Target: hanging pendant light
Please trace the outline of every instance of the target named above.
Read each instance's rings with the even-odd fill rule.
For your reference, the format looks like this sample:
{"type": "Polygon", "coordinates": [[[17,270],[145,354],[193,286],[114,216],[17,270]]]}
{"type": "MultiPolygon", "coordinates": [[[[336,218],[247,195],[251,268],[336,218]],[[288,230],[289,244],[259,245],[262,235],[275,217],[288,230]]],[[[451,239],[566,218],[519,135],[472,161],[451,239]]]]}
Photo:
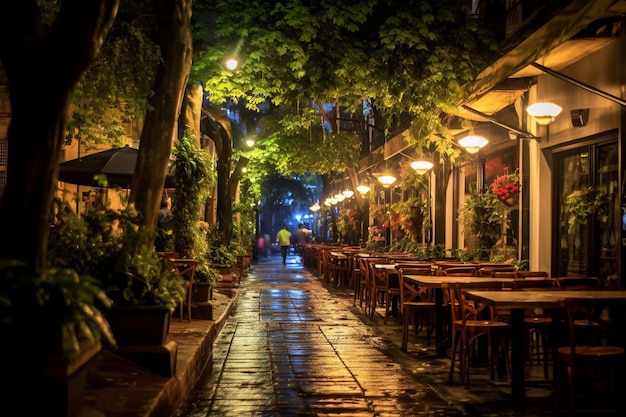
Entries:
{"type": "Polygon", "coordinates": [[[362,195],[363,195],[370,191],[371,189],[369,186],[365,185],[360,185],[356,187],[356,190],[362,195]]]}
{"type": "Polygon", "coordinates": [[[394,176],[388,173],[384,173],[382,174],[378,174],[377,177],[378,181],[383,185],[383,187],[387,188],[396,182],[397,178],[394,176]]]}
{"type": "Polygon", "coordinates": [[[526,111],[535,118],[537,123],[541,125],[547,125],[554,121],[557,116],[561,113],[562,109],[561,107],[553,103],[547,102],[537,102],[527,107],[526,111]]]}
{"type": "Polygon", "coordinates": [[[489,142],[487,139],[481,136],[473,135],[468,135],[458,141],[459,145],[466,149],[467,152],[471,154],[475,154],[483,147],[489,142]]]}
{"type": "Polygon", "coordinates": [[[433,163],[429,161],[424,160],[420,160],[418,161],[414,161],[410,163],[411,167],[420,175],[423,175],[433,167],[433,163]]]}

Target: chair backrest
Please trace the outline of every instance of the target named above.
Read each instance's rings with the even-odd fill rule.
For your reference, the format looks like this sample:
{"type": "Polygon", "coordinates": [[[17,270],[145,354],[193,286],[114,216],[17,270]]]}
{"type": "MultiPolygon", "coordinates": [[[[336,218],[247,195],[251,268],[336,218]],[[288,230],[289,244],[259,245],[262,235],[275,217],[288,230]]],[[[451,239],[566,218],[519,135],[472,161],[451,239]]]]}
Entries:
{"type": "Polygon", "coordinates": [[[459,266],[449,267],[443,270],[443,274],[447,276],[476,276],[477,265],[465,265],[463,266],[459,266]]]}
{"type": "Polygon", "coordinates": [[[464,327],[465,323],[470,320],[486,320],[485,313],[489,312],[489,318],[493,319],[495,316],[495,309],[485,304],[472,300],[466,298],[464,291],[469,290],[482,290],[497,291],[502,290],[502,283],[498,281],[488,282],[484,282],[453,284],[448,289],[448,299],[449,299],[453,322],[460,321],[464,327]]]}
{"type": "Polygon", "coordinates": [[[601,282],[598,278],[594,277],[562,277],[556,279],[557,283],[557,288],[561,290],[573,291],[584,290],[596,290],[601,289],[601,282]]]}
{"type": "Polygon", "coordinates": [[[517,273],[517,278],[549,278],[549,273],[546,271],[522,271],[518,270],[517,273]]]}
{"type": "Polygon", "coordinates": [[[515,278],[513,279],[519,278],[517,274],[517,271],[513,271],[505,272],[501,271],[499,272],[492,272],[490,276],[494,278],[515,278]]]}
{"type": "Polygon", "coordinates": [[[423,301],[427,301],[429,302],[433,300],[433,292],[426,287],[420,287],[405,279],[405,275],[421,275],[428,276],[432,275],[430,266],[426,268],[422,267],[404,267],[398,268],[398,276],[400,291],[400,302],[423,301]]]}
{"type": "Polygon", "coordinates": [[[368,257],[366,258],[362,258],[363,266],[362,273],[365,273],[366,283],[372,283],[375,278],[375,264],[385,264],[390,263],[386,257],[368,257]]]}
{"type": "Polygon", "coordinates": [[[525,278],[523,279],[517,279],[513,280],[512,287],[513,290],[551,290],[556,289],[556,280],[549,278],[525,278]]]}
{"type": "Polygon", "coordinates": [[[432,271],[432,266],[433,264],[429,262],[417,261],[410,261],[412,262],[405,261],[401,261],[396,263],[395,267],[396,269],[403,268],[430,268],[432,271]]]}
{"type": "Polygon", "coordinates": [[[593,345],[602,346],[611,345],[624,346],[626,335],[626,299],[608,300],[593,298],[586,298],[582,299],[565,299],[566,319],[569,336],[568,341],[574,355],[576,345],[593,345]]]}
{"type": "Polygon", "coordinates": [[[517,268],[514,265],[507,264],[501,265],[479,266],[478,272],[480,276],[485,277],[491,277],[493,273],[500,272],[516,272],[517,268]]]}

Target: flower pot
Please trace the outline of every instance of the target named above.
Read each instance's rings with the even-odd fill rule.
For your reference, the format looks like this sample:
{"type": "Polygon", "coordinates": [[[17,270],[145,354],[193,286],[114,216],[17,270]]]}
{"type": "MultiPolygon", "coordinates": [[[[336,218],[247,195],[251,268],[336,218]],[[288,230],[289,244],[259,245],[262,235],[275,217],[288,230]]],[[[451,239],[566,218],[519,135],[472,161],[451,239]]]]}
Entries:
{"type": "Polygon", "coordinates": [[[210,301],[212,299],[212,295],[213,285],[208,282],[199,282],[195,281],[192,296],[192,301],[201,303],[210,301]]]}
{"type": "Polygon", "coordinates": [[[3,375],[10,382],[3,391],[9,407],[18,407],[26,415],[53,415],[61,417],[74,417],[78,415],[83,407],[89,364],[96,356],[103,346],[99,343],[91,343],[86,345],[81,343],[81,353],[70,358],[65,355],[47,355],[39,360],[31,357],[24,361],[18,360],[18,355],[13,355],[8,359],[14,362],[8,364],[2,363],[3,375]],[[32,393],[37,393],[36,401],[33,401],[32,393]]]}
{"type": "Polygon", "coordinates": [[[504,200],[501,200],[504,205],[510,208],[517,206],[519,201],[518,195],[517,194],[504,200]]]}
{"type": "Polygon", "coordinates": [[[164,345],[169,330],[170,312],[170,308],[163,306],[146,306],[138,305],[136,306],[115,306],[106,312],[106,316],[112,330],[118,346],[137,345],[164,345]]]}

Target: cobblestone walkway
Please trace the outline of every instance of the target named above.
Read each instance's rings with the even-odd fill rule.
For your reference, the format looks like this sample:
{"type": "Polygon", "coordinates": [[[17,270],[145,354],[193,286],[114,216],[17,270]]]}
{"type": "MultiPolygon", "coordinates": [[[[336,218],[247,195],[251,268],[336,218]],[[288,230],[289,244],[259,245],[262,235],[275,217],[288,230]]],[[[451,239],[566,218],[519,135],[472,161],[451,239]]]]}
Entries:
{"type": "Polygon", "coordinates": [[[175,417],[224,416],[448,416],[476,415],[493,416],[512,415],[502,391],[491,380],[488,384],[478,378],[472,391],[464,387],[446,386],[449,361],[445,358],[437,358],[432,349],[419,345],[411,345],[409,355],[399,350],[400,326],[394,323],[383,325],[379,316],[372,323],[352,302],[352,292],[327,286],[301,266],[299,257],[290,256],[286,267],[282,266],[279,257],[265,259],[255,264],[254,271],[241,283],[238,301],[214,345],[214,363],[207,368],[175,417]]]}

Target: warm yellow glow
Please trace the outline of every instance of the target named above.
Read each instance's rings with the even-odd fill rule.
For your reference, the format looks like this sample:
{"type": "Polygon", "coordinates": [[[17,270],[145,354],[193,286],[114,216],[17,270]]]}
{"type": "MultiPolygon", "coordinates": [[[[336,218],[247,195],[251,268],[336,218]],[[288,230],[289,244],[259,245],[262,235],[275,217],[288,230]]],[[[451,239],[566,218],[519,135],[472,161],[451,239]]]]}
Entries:
{"type": "Polygon", "coordinates": [[[317,202],[313,204],[310,208],[311,211],[316,212],[320,210],[321,208],[318,202],[317,202]]]}
{"type": "Polygon", "coordinates": [[[239,63],[237,59],[233,58],[231,58],[226,61],[226,66],[230,71],[234,70],[238,67],[239,63]]]}
{"type": "Polygon", "coordinates": [[[354,195],[354,192],[350,190],[344,190],[342,193],[345,197],[349,199],[350,198],[354,195]]]}
{"type": "Polygon", "coordinates": [[[411,167],[420,175],[423,175],[433,167],[433,163],[432,162],[423,160],[418,160],[420,161],[414,161],[410,163],[411,167]]]}
{"type": "Polygon", "coordinates": [[[342,202],[346,197],[342,194],[340,193],[333,196],[333,198],[338,202],[342,202]]]}
{"type": "Polygon", "coordinates": [[[365,194],[370,191],[371,188],[368,186],[364,185],[360,185],[356,187],[356,189],[361,195],[365,194]]]}
{"type": "Polygon", "coordinates": [[[537,102],[527,107],[526,111],[532,116],[533,116],[540,125],[547,125],[555,120],[556,116],[558,116],[562,110],[562,108],[555,104],[547,102],[537,102]]]}
{"type": "Polygon", "coordinates": [[[471,154],[475,154],[483,147],[488,143],[487,139],[481,136],[469,135],[459,140],[459,144],[466,149],[467,152],[471,154]]]}
{"type": "Polygon", "coordinates": [[[385,174],[378,176],[378,180],[383,186],[384,187],[388,187],[392,185],[396,180],[396,179],[397,178],[392,175],[388,174],[385,174]]]}
{"type": "Polygon", "coordinates": [[[252,139],[247,139],[246,141],[246,145],[249,147],[253,147],[255,143],[256,142],[252,139]]]}

